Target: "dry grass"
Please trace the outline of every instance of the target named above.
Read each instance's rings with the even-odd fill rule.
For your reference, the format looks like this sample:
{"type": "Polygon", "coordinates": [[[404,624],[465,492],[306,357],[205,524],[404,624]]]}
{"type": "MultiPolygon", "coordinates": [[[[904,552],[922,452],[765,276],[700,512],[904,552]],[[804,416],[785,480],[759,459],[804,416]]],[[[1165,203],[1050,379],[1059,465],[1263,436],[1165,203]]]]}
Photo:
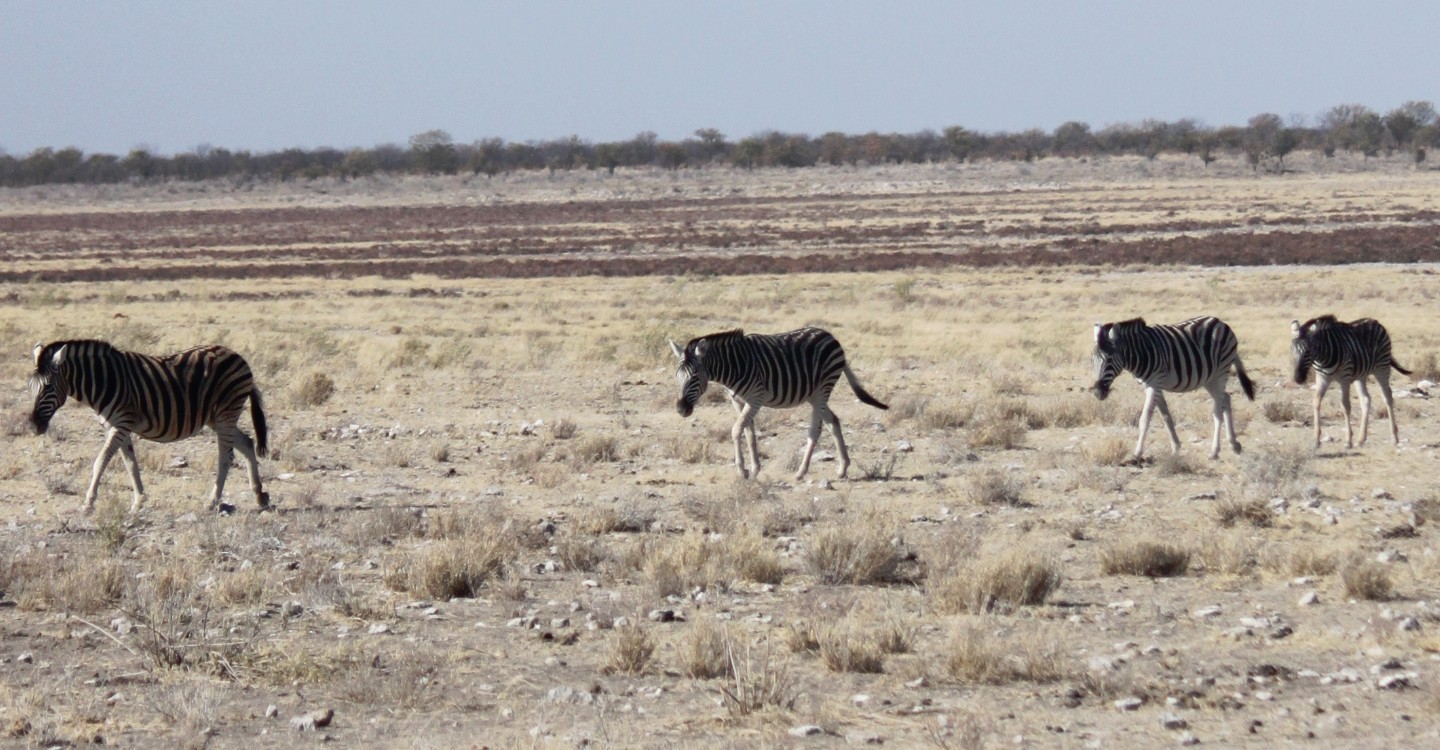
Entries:
{"type": "Polygon", "coordinates": [[[1307,424],[1311,416],[1309,408],[1297,400],[1271,398],[1264,401],[1261,408],[1264,418],[1272,424],[1281,424],[1292,423],[1307,424]]]}
{"type": "Polygon", "coordinates": [[[602,671],[613,674],[638,675],[644,673],[650,665],[656,647],[648,627],[636,622],[615,628],[606,643],[605,660],[602,671]]]}
{"type": "Polygon", "coordinates": [[[783,580],[784,572],[778,557],[764,540],[752,534],[710,535],[693,533],[655,543],[641,541],[626,563],[630,568],[639,570],[660,597],[688,593],[695,589],[727,590],[738,580],[775,584],[783,580]]]}
{"type": "Polygon", "coordinates": [[[1230,528],[1240,522],[1255,528],[1268,528],[1273,525],[1275,514],[1268,502],[1262,499],[1250,499],[1224,498],[1216,502],[1214,512],[1217,523],[1223,527],[1230,528]]]}
{"type": "Polygon", "coordinates": [[[931,600],[938,611],[949,613],[1009,612],[1019,607],[1043,604],[1059,587],[1064,579],[1054,557],[1029,549],[1008,547],[1003,550],[982,554],[976,559],[963,564],[928,585],[931,600]]]}
{"type": "Polygon", "coordinates": [[[1348,560],[1340,569],[1340,576],[1345,596],[1351,599],[1366,601],[1386,601],[1393,597],[1393,582],[1389,570],[1385,565],[1357,555],[1348,560]]]}
{"type": "Polygon", "coordinates": [[[295,382],[291,389],[292,403],[300,407],[316,407],[324,404],[329,401],[335,392],[335,384],[333,379],[323,371],[314,370],[303,376],[295,382]]]}
{"type": "Polygon", "coordinates": [[[1095,465],[1112,467],[1124,465],[1132,459],[1133,442],[1128,439],[1114,435],[1110,435],[1092,440],[1085,444],[1084,449],[1086,455],[1095,465]]]}
{"type": "Polygon", "coordinates": [[[846,619],[823,630],[820,636],[818,652],[821,660],[830,671],[845,673],[879,673],[883,671],[885,652],[868,625],[846,619]]]}
{"type": "Polygon", "coordinates": [[[766,710],[791,711],[801,696],[799,684],[788,663],[780,660],[774,652],[773,641],[767,639],[759,650],[748,641],[742,654],[732,647],[729,651],[732,677],[730,684],[721,688],[723,706],[732,720],[740,719],[766,710]]]}
{"type": "Polygon", "coordinates": [[[442,539],[431,542],[402,557],[386,575],[386,581],[393,589],[441,599],[478,596],[487,584],[502,576],[516,553],[511,539],[493,534],[489,536],[461,539],[442,539]]]}
{"type": "Polygon", "coordinates": [[[1148,541],[1130,541],[1112,544],[1102,550],[1099,557],[1101,571],[1106,575],[1136,575],[1154,578],[1181,576],[1189,569],[1191,552],[1175,545],[1148,541]]]}
{"type": "Polygon", "coordinates": [[[725,627],[711,619],[701,619],[692,625],[680,641],[677,647],[681,672],[693,679],[705,680],[721,677],[732,677],[734,672],[731,658],[732,644],[725,627]]]}
{"type": "Polygon", "coordinates": [[[998,623],[986,617],[959,626],[949,639],[944,652],[945,669],[952,678],[963,683],[1004,684],[1018,681],[1048,683],[1066,679],[1070,674],[1061,640],[1046,628],[1027,629],[1021,632],[1008,632],[998,623]]]}
{"type": "Polygon", "coordinates": [[[863,585],[896,582],[900,577],[907,553],[891,541],[895,538],[888,528],[871,523],[862,523],[855,526],[825,528],[820,531],[806,545],[803,556],[806,570],[821,583],[829,585],[863,585]]]}
{"type": "Polygon", "coordinates": [[[971,475],[966,495],[971,502],[983,506],[999,505],[1003,506],[1020,507],[1026,505],[1021,495],[1025,484],[1021,478],[1006,470],[994,469],[986,469],[971,475]]]}

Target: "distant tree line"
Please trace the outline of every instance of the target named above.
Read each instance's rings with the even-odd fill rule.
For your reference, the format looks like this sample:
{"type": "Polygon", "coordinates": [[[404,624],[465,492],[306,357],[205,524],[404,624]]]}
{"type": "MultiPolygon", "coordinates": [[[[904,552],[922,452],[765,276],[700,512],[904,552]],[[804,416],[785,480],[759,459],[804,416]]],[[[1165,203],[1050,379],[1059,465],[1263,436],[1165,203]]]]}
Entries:
{"type": "Polygon", "coordinates": [[[1303,118],[1284,119],[1270,112],[1254,116],[1243,126],[1208,127],[1193,119],[1116,124],[1096,130],[1084,122],[1069,121],[1049,132],[1040,129],[985,134],[957,126],[906,134],[828,132],[818,136],[770,131],[733,141],[715,129],[702,129],[681,141],[665,141],[648,131],[624,141],[595,143],[575,137],[548,141],[508,142],[496,137],[460,144],[442,129],[412,135],[407,146],[392,144],[343,150],[328,147],[257,153],[207,146],[166,157],[140,147],[123,156],[84,153],[78,148],[40,148],[23,157],[0,153],[0,185],[8,187],[68,183],[108,183],[235,178],[274,180],[363,177],[378,174],[497,174],[526,170],[613,170],[624,167],[654,167],[674,170],[724,164],[744,168],[1014,160],[1031,161],[1047,157],[1083,158],[1104,155],[1191,155],[1207,165],[1224,155],[1243,156],[1255,171],[1283,172],[1285,157],[1297,150],[1316,150],[1330,156],[1342,151],[1370,157],[1406,152],[1419,162],[1440,142],[1440,119],[1431,101],[1411,101],[1383,114],[1358,104],[1334,106],[1308,125],[1303,118]]]}

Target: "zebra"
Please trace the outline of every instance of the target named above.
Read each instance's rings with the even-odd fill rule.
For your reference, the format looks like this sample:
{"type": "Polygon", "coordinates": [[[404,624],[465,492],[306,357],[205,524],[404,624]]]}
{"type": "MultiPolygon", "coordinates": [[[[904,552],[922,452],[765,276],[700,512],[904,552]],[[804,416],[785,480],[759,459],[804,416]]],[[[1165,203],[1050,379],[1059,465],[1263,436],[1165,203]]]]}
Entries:
{"type": "Polygon", "coordinates": [[[1389,381],[1392,369],[1406,375],[1412,374],[1392,359],[1391,340],[1384,326],[1374,319],[1364,318],[1347,323],[1338,321],[1334,315],[1325,315],[1301,323],[1292,320],[1292,356],[1294,381],[1298,384],[1305,383],[1312,368],[1317,375],[1317,384],[1313,401],[1315,447],[1319,447],[1321,440],[1321,402],[1331,381],[1339,385],[1346,426],[1347,448],[1354,448],[1351,420],[1350,383],[1358,384],[1362,407],[1360,445],[1364,445],[1367,439],[1371,404],[1366,382],[1367,377],[1373,376],[1378,383],[1388,410],[1393,441],[1398,445],[1399,439],[1392,393],[1389,381]]]}
{"type": "Polygon", "coordinates": [[[162,443],[190,438],[206,426],[214,429],[220,454],[209,509],[217,509],[236,448],[248,463],[250,485],[261,511],[270,507],[269,496],[262,488],[256,456],[267,456],[267,427],[260,393],[247,363],[238,353],[219,345],[201,346],[160,358],[122,350],[100,340],[67,340],[34,346],[35,369],[30,381],[36,396],[30,422],[37,434],[45,434],[55,413],[71,397],[93,409],[108,428],[106,441],[95,461],[83,504],[86,516],[93,512],[101,475],[115,452],[119,449],[129,470],[134,496],[130,512],[138,511],[145,500],[131,435],[162,443]],[[256,436],[256,442],[239,429],[238,421],[247,398],[256,436]]]}
{"type": "Polygon", "coordinates": [[[673,354],[680,360],[676,374],[681,394],[675,406],[682,417],[688,417],[712,380],[724,386],[739,417],[732,429],[736,465],[743,479],[758,475],[760,464],[754,420],[761,407],[792,408],[808,402],[812,408],[808,439],[795,479],[805,476],[824,422],[828,424],[835,438],[839,455],[839,477],[845,477],[850,461],[838,418],[826,403],[842,372],[860,401],[883,410],[889,407],[865,391],[848,365],[842,347],[833,334],[819,328],[809,327],[776,335],[747,334],[738,329],[691,339],[682,350],[674,341],[669,341],[673,354]],[[748,471],[744,462],[743,439],[746,430],[753,471],[748,471]]]}
{"type": "Polygon", "coordinates": [[[1113,380],[1123,371],[1130,371],[1145,388],[1147,399],[1142,410],[1134,459],[1140,461],[1154,409],[1158,407],[1170,434],[1173,452],[1179,452],[1180,442],[1163,392],[1188,392],[1202,387],[1209,392],[1214,403],[1214,430],[1210,458],[1218,458],[1222,425],[1226,428],[1232,449],[1238,455],[1242,449],[1236,437],[1232,405],[1226,387],[1232,364],[1247,399],[1254,400],[1254,386],[1244,369],[1238,353],[1237,337],[1226,323],[1212,316],[1202,316],[1174,325],[1148,326],[1143,318],[1105,324],[1095,323],[1095,348],[1092,356],[1097,380],[1090,390],[1102,401],[1108,396],[1113,380]]]}

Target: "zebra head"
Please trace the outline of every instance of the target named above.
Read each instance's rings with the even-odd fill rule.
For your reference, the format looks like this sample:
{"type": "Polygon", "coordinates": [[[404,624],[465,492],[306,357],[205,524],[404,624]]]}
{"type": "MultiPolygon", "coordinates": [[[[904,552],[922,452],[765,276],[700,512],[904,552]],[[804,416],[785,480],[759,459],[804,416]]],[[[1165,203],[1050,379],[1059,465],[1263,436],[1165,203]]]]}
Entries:
{"type": "Polygon", "coordinates": [[[1109,394],[1114,380],[1123,370],[1118,354],[1118,340],[1112,324],[1102,324],[1098,322],[1094,326],[1095,344],[1092,356],[1096,379],[1090,390],[1100,400],[1105,400],[1109,394]]]}
{"type": "Polygon", "coordinates": [[[64,343],[52,344],[48,346],[37,343],[33,351],[35,359],[35,369],[30,378],[30,386],[37,396],[29,420],[37,435],[45,433],[53,416],[66,402],[69,390],[64,386],[62,367],[65,359],[66,347],[64,343]]]}
{"type": "Polygon", "coordinates": [[[1291,347],[1294,383],[1301,384],[1307,382],[1314,361],[1315,351],[1315,338],[1318,328],[1318,320],[1308,320],[1304,325],[1292,319],[1292,343],[1291,347]]]}
{"type": "Polygon", "coordinates": [[[710,378],[703,361],[704,356],[708,350],[709,344],[704,338],[692,340],[683,350],[673,341],[669,342],[672,351],[680,361],[675,374],[680,386],[681,394],[676,403],[677,412],[683,417],[690,416],[695,406],[708,387],[710,378]]]}

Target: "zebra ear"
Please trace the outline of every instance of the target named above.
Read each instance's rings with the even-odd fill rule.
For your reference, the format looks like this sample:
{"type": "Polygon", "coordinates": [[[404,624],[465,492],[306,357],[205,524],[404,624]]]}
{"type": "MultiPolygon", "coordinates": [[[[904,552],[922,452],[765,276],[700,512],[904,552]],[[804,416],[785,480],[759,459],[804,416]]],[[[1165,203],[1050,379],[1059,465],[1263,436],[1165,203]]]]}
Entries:
{"type": "Polygon", "coordinates": [[[1103,325],[1099,322],[1094,323],[1094,333],[1095,341],[1097,344],[1101,341],[1103,325]]]}
{"type": "Polygon", "coordinates": [[[44,346],[43,342],[37,342],[33,349],[32,356],[34,359],[37,366],[39,365],[40,357],[43,351],[44,346]]]}
{"type": "Polygon", "coordinates": [[[1290,338],[1300,338],[1300,321],[1296,320],[1292,320],[1290,323],[1290,338]]]}
{"type": "Polygon", "coordinates": [[[684,357],[684,350],[672,340],[669,340],[668,342],[672,352],[677,358],[683,361],[684,357]]]}
{"type": "Polygon", "coordinates": [[[698,340],[695,345],[695,353],[697,357],[704,357],[709,347],[709,341],[705,339],[698,340]]]}

